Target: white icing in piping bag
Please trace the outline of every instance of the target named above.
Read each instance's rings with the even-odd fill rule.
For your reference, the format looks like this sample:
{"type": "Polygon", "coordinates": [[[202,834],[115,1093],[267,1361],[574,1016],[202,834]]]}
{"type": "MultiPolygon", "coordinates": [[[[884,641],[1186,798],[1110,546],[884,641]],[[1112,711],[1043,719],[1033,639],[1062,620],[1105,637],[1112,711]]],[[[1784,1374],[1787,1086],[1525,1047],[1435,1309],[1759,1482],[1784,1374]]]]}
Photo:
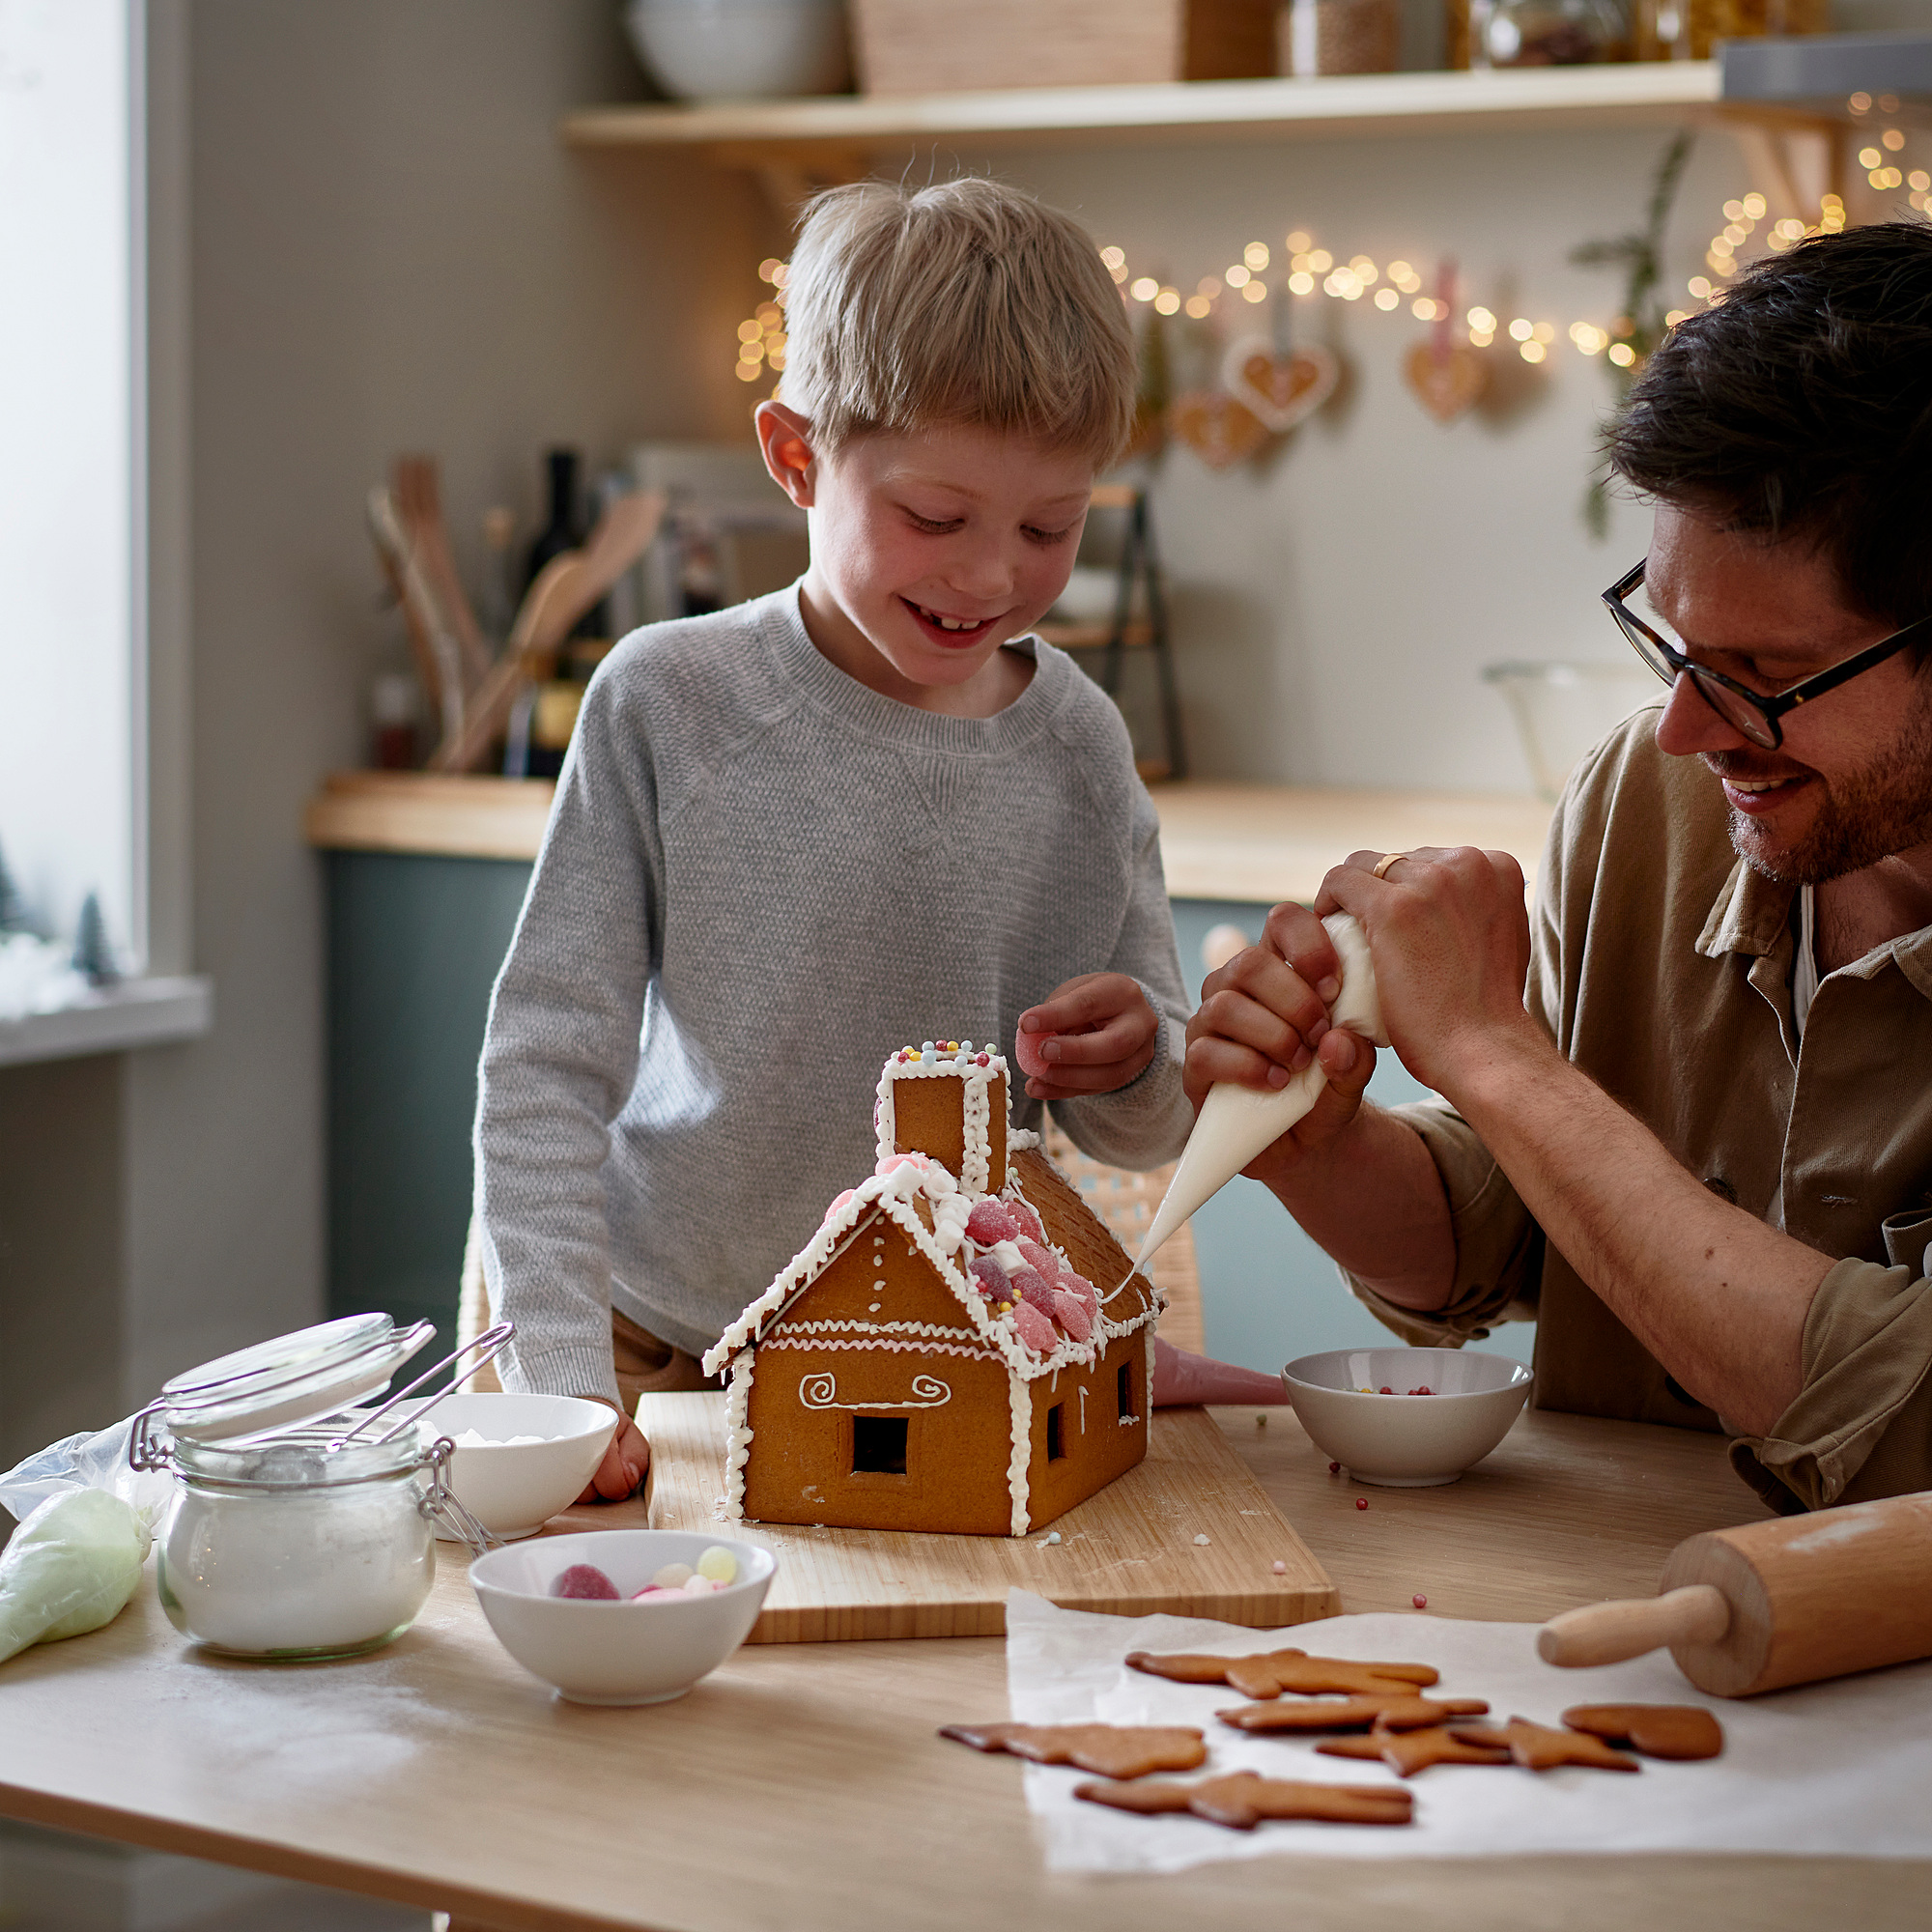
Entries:
{"type": "MultiPolygon", "coordinates": [[[[1206,1203],[1264,1150],[1309,1113],[1328,1078],[1319,1057],[1279,1090],[1259,1090],[1229,1082],[1216,1083],[1207,1095],[1179,1165],[1134,1264],[1137,1271],[1206,1203]]],[[[1367,939],[1353,916],[1334,913],[1322,921],[1340,960],[1342,986],[1330,1013],[1331,1025],[1346,1027],[1380,1047],[1390,1044],[1383,1028],[1367,939]]]]}

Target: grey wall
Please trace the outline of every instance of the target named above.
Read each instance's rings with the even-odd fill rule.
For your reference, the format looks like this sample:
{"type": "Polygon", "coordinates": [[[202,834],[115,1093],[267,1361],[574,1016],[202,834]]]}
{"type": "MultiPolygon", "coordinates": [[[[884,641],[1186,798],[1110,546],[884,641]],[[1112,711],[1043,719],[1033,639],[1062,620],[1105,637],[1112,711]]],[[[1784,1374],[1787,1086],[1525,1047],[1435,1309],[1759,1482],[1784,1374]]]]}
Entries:
{"type": "Polygon", "coordinates": [[[180,277],[173,320],[187,332],[186,367],[160,404],[182,414],[178,470],[191,500],[159,503],[157,572],[185,604],[186,675],[159,694],[162,711],[186,689],[192,894],[186,961],[216,981],[215,1031],[195,1044],[0,1074],[0,1459],[125,1411],[172,1371],[321,1314],[325,1288],[321,864],[300,840],[301,806],[327,769],[361,760],[367,678],[398,650],[360,523],[361,495],[399,450],[437,451],[460,553],[471,554],[481,509],[500,500],[534,518],[541,447],[563,439],[606,461],[636,438],[730,434],[745,409],[726,345],[778,231],[753,188],[692,158],[583,160],[562,151],[554,128],[565,108],[644,91],[609,0],[196,0],[183,13],[156,9],[156,75],[175,75],[183,154],[160,157],[187,203],[156,225],[157,275],[180,277]]]}

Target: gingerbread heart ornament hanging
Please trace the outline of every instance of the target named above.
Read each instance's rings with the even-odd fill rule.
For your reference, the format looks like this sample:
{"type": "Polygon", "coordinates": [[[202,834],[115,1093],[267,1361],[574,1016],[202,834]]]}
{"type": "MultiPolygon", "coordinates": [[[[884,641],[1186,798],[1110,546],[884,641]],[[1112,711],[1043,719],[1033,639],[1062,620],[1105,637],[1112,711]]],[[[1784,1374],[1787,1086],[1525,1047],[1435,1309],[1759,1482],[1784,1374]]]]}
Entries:
{"type": "Polygon", "coordinates": [[[1487,386],[1489,372],[1478,353],[1465,343],[1431,342],[1413,346],[1406,359],[1406,379],[1431,414],[1447,426],[1479,401],[1487,386]]]}
{"type": "Polygon", "coordinates": [[[1286,435],[1322,404],[1335,389],[1341,371],[1334,354],[1320,346],[1283,348],[1256,335],[1231,344],[1223,359],[1222,384],[1270,434],[1286,435]]]}
{"type": "Polygon", "coordinates": [[[1245,403],[1225,392],[1200,389],[1186,392],[1174,400],[1169,419],[1172,432],[1213,469],[1227,469],[1250,456],[1267,440],[1269,431],[1245,403]]]}

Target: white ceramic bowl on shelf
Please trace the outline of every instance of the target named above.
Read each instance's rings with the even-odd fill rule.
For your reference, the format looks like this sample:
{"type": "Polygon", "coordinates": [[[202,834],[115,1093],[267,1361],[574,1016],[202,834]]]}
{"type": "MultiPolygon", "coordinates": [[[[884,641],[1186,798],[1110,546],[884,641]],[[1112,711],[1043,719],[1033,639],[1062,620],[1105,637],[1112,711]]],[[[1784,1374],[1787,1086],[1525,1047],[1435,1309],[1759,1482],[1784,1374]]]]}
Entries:
{"type": "Polygon", "coordinates": [[[770,1550],[726,1538],[681,1531],[613,1530],[549,1537],[490,1552],[471,1563],[469,1577],[490,1628],[516,1662],[569,1701],[597,1705],[641,1705],[674,1699],[726,1660],[751,1633],[778,1566],[770,1550]],[[705,1549],[727,1548],[738,1562],[738,1578],[726,1587],[696,1596],[673,1592],[632,1600],[659,1569],[675,1561],[695,1565],[705,1549]],[[578,1564],[592,1564],[621,1592],[618,1601],[557,1598],[549,1593],[562,1573],[578,1564]]]}
{"type": "Polygon", "coordinates": [[[849,86],[849,51],[843,0],[628,0],[624,20],[639,60],[668,95],[685,99],[762,99],[838,93],[849,86]]]}
{"type": "Polygon", "coordinates": [[[606,1404],[571,1397],[493,1392],[460,1392],[443,1398],[426,1417],[424,1428],[457,1441],[447,1477],[455,1495],[489,1531],[511,1540],[533,1535],[547,1520],[575,1501],[591,1478],[618,1426],[617,1412],[606,1404]],[[487,1439],[480,1445],[456,1440],[471,1432],[487,1439]],[[543,1438],[532,1443],[510,1438],[533,1435],[543,1438]]]}
{"type": "Polygon", "coordinates": [[[1525,1402],[1533,1378],[1528,1368],[1507,1356],[1465,1350],[1383,1348],[1337,1350],[1302,1357],[1284,1368],[1282,1378],[1297,1417],[1316,1446],[1360,1482],[1386,1487],[1426,1487],[1449,1484],[1493,1450],[1506,1435],[1525,1402]],[[1433,1393],[1413,1396],[1406,1391],[1425,1387],[1433,1393]]]}

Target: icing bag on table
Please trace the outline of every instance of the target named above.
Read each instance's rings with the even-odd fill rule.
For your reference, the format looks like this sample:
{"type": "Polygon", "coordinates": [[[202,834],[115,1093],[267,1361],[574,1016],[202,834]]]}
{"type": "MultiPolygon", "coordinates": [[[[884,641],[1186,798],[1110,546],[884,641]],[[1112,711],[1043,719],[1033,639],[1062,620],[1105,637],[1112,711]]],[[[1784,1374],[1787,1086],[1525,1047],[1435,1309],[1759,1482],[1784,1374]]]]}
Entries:
{"type": "Polygon", "coordinates": [[[1156,1335],[1151,1401],[1154,1407],[1199,1405],[1284,1406],[1288,1401],[1282,1378],[1183,1350],[1156,1335]]]}
{"type": "MultiPolygon", "coordinates": [[[[1137,1270],[1212,1196],[1270,1144],[1292,1128],[1310,1111],[1328,1078],[1318,1058],[1278,1090],[1258,1090],[1228,1082],[1216,1083],[1206,1098],[1176,1172],[1136,1260],[1137,1270]]],[[[1352,915],[1333,914],[1322,920],[1342,965],[1342,986],[1330,1013],[1331,1024],[1348,1028],[1378,1046],[1387,1046],[1367,939],[1352,915]]]]}
{"type": "Polygon", "coordinates": [[[152,1540],[144,1518],[121,1498],[89,1488],[51,1497],[32,1510],[0,1554],[0,1662],[36,1643],[80,1635],[109,1623],[127,1604],[139,1581],[152,1540]]]}

